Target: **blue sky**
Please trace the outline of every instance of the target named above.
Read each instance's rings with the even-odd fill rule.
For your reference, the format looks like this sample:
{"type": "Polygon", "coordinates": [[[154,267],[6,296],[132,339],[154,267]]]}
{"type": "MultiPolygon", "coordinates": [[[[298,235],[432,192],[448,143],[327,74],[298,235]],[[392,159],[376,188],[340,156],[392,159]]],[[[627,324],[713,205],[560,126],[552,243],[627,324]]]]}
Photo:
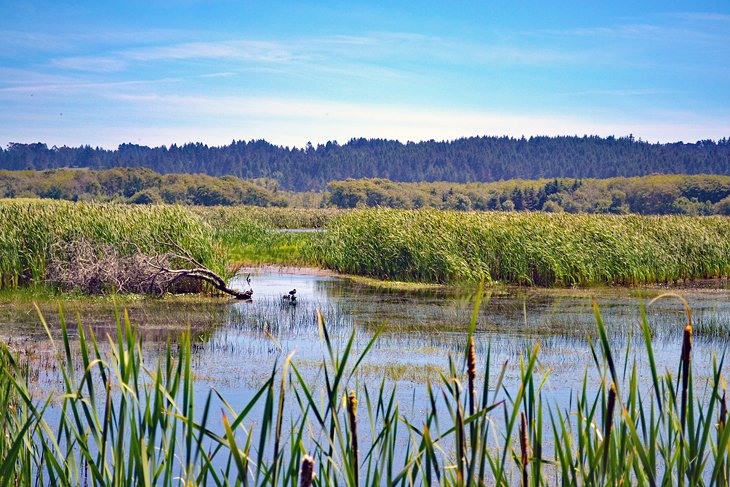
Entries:
{"type": "Polygon", "coordinates": [[[41,141],[57,146],[87,144],[113,148],[125,142],[153,145],[193,142],[221,145],[236,140],[264,139],[288,146],[336,140],[343,143],[353,137],[378,137],[403,140],[448,139],[476,135],[633,135],[649,141],[691,141],[730,137],[730,1],[501,2],[275,2],[181,0],[44,2],[4,0],[0,22],[0,144],[41,141]]]}

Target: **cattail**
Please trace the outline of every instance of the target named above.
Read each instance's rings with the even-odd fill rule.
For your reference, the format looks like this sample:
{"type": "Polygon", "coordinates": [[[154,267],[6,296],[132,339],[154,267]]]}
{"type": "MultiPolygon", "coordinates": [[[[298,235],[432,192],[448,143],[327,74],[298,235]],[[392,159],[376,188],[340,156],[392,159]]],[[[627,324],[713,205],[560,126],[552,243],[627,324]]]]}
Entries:
{"type": "Polygon", "coordinates": [[[688,323],[684,330],[684,331],[681,355],[682,377],[681,406],[681,421],[682,433],[684,433],[686,419],[687,401],[687,395],[688,387],[691,356],[692,340],[692,327],[691,323],[688,323]]]}
{"type": "Polygon", "coordinates": [[[302,460],[300,475],[300,487],[311,487],[313,480],[314,463],[314,459],[309,455],[305,455],[302,460]]]}
{"type": "Polygon", "coordinates": [[[527,422],[525,413],[523,410],[521,413],[520,438],[521,461],[522,481],[522,487],[528,487],[528,472],[527,468],[529,463],[529,455],[528,457],[529,446],[527,434],[527,422]]]}
{"type": "Polygon", "coordinates": [[[605,416],[604,419],[604,444],[603,461],[604,469],[607,467],[609,451],[610,439],[613,425],[615,404],[616,404],[617,391],[614,383],[612,382],[609,392],[605,416]]]}
{"type": "Polygon", "coordinates": [[[359,470],[358,447],[357,422],[357,401],[354,390],[351,390],[348,399],[348,412],[351,434],[351,444],[354,476],[355,482],[355,487],[359,487],[359,470]]]}
{"type": "Polygon", "coordinates": [[[457,485],[464,485],[464,464],[466,459],[465,433],[464,428],[463,407],[459,401],[457,405],[456,426],[456,443],[458,459],[457,460],[457,485]]]}
{"type": "Polygon", "coordinates": [[[474,415],[475,401],[475,390],[476,368],[476,359],[474,339],[473,335],[469,337],[468,355],[467,358],[468,371],[469,403],[469,411],[470,415],[474,415]]]}
{"type": "MultiPolygon", "coordinates": [[[[724,377],[721,377],[723,392],[720,402],[719,422],[717,431],[718,443],[719,445],[727,423],[727,412],[726,387],[724,377]]],[[[726,461],[725,455],[718,455],[718,461],[722,465],[719,469],[720,477],[718,485],[728,485],[727,469],[723,468],[726,461]]]]}

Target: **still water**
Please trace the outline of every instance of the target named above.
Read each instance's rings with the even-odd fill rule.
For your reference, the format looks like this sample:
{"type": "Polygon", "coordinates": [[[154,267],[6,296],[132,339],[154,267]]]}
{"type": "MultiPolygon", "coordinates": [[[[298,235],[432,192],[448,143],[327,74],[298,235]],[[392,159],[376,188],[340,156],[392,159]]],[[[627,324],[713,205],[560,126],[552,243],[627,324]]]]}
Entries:
{"type": "MultiPolygon", "coordinates": [[[[474,306],[474,289],[447,288],[413,291],[378,289],[346,278],[254,268],[249,272],[255,299],[249,303],[213,298],[142,299],[123,303],[133,324],[138,324],[151,353],[188,328],[193,335],[194,368],[201,390],[212,386],[233,398],[244,399],[260,386],[274,366],[294,351],[294,363],[314,382],[324,353],[317,320],[319,310],[335,343],[342,348],[354,329],[356,353],[362,350],[378,328],[383,330],[356,377],[358,384],[394,383],[405,393],[420,389],[426,381],[440,382],[439,372],[447,373],[450,355],[461,368],[466,340],[474,306]],[[296,288],[297,304],[293,306],[281,297],[296,288]]],[[[675,297],[665,297],[650,305],[651,300],[667,291],[658,288],[628,289],[557,290],[500,288],[487,290],[478,314],[475,335],[479,360],[483,364],[489,351],[495,376],[503,363],[507,362],[507,383],[517,381],[520,356],[540,343],[539,375],[547,377],[544,393],[561,403],[580,387],[586,373],[590,379],[598,376],[588,341],[598,336],[593,301],[597,303],[616,356],[631,363],[636,360],[641,371],[646,362],[640,324],[642,302],[646,308],[659,370],[676,370],[686,316],[682,302],[675,297]]],[[[730,289],[674,289],[690,304],[695,330],[694,351],[695,377],[709,376],[712,354],[723,355],[730,337],[730,289]]],[[[0,307],[0,337],[17,349],[42,349],[47,339],[32,304],[7,302],[0,307]]],[[[70,301],[61,304],[70,322],[75,323],[77,315],[101,337],[114,331],[114,304],[108,301],[96,303],[70,301]]],[[[55,303],[44,303],[41,307],[52,328],[57,328],[58,316],[55,303]]],[[[245,288],[246,271],[233,280],[233,287],[245,288]]]]}

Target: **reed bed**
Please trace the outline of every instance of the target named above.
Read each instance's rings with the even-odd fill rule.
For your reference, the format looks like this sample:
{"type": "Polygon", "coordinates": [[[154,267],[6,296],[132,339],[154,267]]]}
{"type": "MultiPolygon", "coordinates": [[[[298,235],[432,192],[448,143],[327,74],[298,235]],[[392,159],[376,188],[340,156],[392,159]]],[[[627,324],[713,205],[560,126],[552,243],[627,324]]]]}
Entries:
{"type": "Polygon", "coordinates": [[[244,207],[190,207],[191,211],[199,215],[214,228],[214,239],[227,250],[229,261],[238,264],[266,264],[311,265],[316,262],[309,245],[313,236],[307,232],[287,232],[286,230],[298,229],[317,230],[322,229],[330,220],[344,211],[332,209],[303,209],[244,207]]]}
{"type": "Polygon", "coordinates": [[[375,209],[349,212],[332,220],[326,233],[314,243],[314,252],[321,264],[342,272],[389,279],[444,283],[485,279],[513,284],[551,286],[638,285],[730,276],[730,219],[723,217],[581,215],[507,212],[459,212],[428,210],[397,210],[375,209]]]}
{"type": "Polygon", "coordinates": [[[59,250],[59,245],[83,240],[100,244],[111,245],[121,256],[137,250],[152,253],[162,253],[165,249],[160,245],[160,241],[173,241],[189,251],[196,259],[217,272],[225,271],[225,256],[214,239],[212,227],[199,217],[183,207],[175,206],[138,206],[109,204],[77,203],[42,200],[0,200],[0,288],[44,282],[50,258],[59,250]]]}
{"type": "Polygon", "coordinates": [[[216,226],[235,226],[239,221],[242,225],[253,221],[266,228],[275,229],[322,229],[335,217],[346,212],[346,210],[331,208],[321,208],[317,209],[307,208],[288,208],[244,206],[225,206],[209,207],[195,206],[190,209],[205,218],[216,226]]]}
{"type": "Polygon", "coordinates": [[[475,317],[465,343],[464,354],[450,360],[449,372],[420,391],[431,406],[413,414],[397,400],[397,386],[369,386],[358,381],[358,370],[380,334],[376,331],[358,354],[353,335],[343,343],[334,343],[320,315],[321,360],[319,385],[308,384],[292,355],[273,371],[247,403],[233,406],[212,389],[202,402],[195,399],[189,337],[184,336],[176,346],[169,345],[155,364],[145,362],[142,341],[126,315],[117,317],[117,337],[104,345],[79,323],[77,327],[78,344],[72,342],[61,313],[61,342],[55,343],[62,393],[35,398],[27,387],[29,368],[5,346],[0,347],[0,485],[333,485],[344,486],[377,485],[576,485],[726,485],[730,476],[730,430],[727,426],[727,401],[723,373],[724,356],[701,366],[710,372],[710,379],[694,382],[692,352],[692,320],[689,308],[676,372],[657,371],[646,314],[642,313],[643,353],[651,366],[640,373],[630,353],[614,355],[599,310],[594,306],[599,339],[590,345],[594,361],[568,405],[549,404],[541,394],[546,378],[538,373],[539,343],[520,356],[518,381],[508,385],[504,379],[507,364],[494,364],[490,350],[478,366],[472,349],[475,317]],[[484,367],[484,379],[477,379],[476,367],[484,367]],[[639,385],[641,379],[649,375],[649,387],[639,385]],[[588,375],[599,377],[589,384],[588,375]]]}

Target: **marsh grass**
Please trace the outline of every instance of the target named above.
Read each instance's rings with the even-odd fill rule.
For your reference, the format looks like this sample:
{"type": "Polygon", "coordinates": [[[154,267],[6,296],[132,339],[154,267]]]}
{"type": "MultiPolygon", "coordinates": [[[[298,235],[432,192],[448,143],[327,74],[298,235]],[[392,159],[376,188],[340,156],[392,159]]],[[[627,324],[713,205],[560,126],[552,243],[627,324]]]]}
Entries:
{"type": "Polygon", "coordinates": [[[235,226],[239,221],[242,225],[246,222],[256,222],[265,228],[276,229],[322,229],[336,216],[346,213],[347,210],[331,208],[310,209],[302,208],[289,208],[242,206],[225,206],[209,207],[195,206],[190,209],[200,215],[215,226],[226,227],[235,226]]]}
{"type": "Polygon", "coordinates": [[[255,238],[246,237],[242,238],[233,238],[226,236],[223,241],[230,262],[245,265],[270,264],[280,264],[294,266],[315,264],[317,261],[310,250],[312,239],[316,237],[307,233],[286,233],[267,230],[262,234],[255,238]]]}
{"type": "Polygon", "coordinates": [[[576,215],[518,212],[463,212],[428,210],[396,210],[375,209],[349,212],[333,219],[328,228],[314,243],[315,254],[323,265],[341,272],[381,278],[434,283],[487,280],[522,285],[563,286],[628,285],[663,283],[730,276],[730,219],[722,217],[576,215]]]}
{"type": "Polygon", "coordinates": [[[43,321],[56,353],[63,392],[35,398],[28,388],[29,367],[4,345],[0,349],[0,421],[4,433],[0,441],[0,485],[189,485],[294,485],[307,482],[312,469],[315,485],[548,485],[724,485],[730,476],[730,445],[722,358],[713,358],[709,380],[695,382],[691,352],[692,316],[687,306],[684,351],[677,359],[677,371],[661,373],[656,365],[645,312],[641,326],[649,369],[640,372],[628,352],[619,357],[613,352],[599,309],[594,306],[598,337],[590,346],[599,382],[584,381],[567,405],[549,404],[542,398],[546,377],[538,371],[539,343],[519,356],[517,383],[504,381],[508,364],[495,364],[489,348],[481,365],[484,379],[476,379],[471,345],[477,319],[472,320],[462,358],[450,358],[448,370],[421,392],[427,400],[426,410],[415,414],[397,400],[396,386],[369,386],[358,379],[358,371],[381,333],[375,332],[357,354],[354,334],[335,344],[321,315],[317,315],[321,345],[320,382],[310,384],[291,355],[272,370],[247,403],[232,405],[213,389],[200,401],[195,399],[189,337],[167,346],[155,364],[145,363],[142,340],[126,315],[117,315],[117,336],[101,342],[79,322],[75,344],[60,313],[61,340],[55,343],[49,326],[43,321]],[[639,387],[640,375],[650,375],[650,387],[639,387]]]}
{"type": "Polygon", "coordinates": [[[200,262],[219,273],[225,273],[225,259],[223,251],[213,238],[212,228],[199,217],[184,208],[176,206],[139,206],[108,204],[78,203],[42,200],[0,200],[0,288],[13,288],[33,283],[40,284],[44,283],[51,258],[60,252],[60,244],[85,241],[111,246],[122,256],[138,251],[156,254],[165,251],[160,246],[159,241],[173,241],[190,252],[200,262]]]}

